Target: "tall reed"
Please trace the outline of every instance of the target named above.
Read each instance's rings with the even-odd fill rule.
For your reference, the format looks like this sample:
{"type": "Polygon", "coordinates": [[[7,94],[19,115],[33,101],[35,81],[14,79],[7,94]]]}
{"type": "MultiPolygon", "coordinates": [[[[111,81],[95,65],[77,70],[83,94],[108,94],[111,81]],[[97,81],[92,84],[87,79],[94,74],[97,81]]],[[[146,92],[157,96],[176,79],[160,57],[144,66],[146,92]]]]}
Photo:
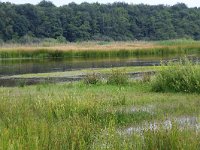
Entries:
{"type": "Polygon", "coordinates": [[[32,50],[20,49],[14,50],[16,49],[10,50],[0,50],[0,59],[5,58],[72,58],[76,57],[89,58],[100,58],[121,57],[142,56],[153,55],[160,56],[164,56],[172,54],[182,54],[199,53],[200,51],[200,46],[199,46],[191,45],[193,46],[178,47],[180,46],[172,47],[160,47],[140,49],[134,49],[136,48],[130,49],[114,49],[105,50],[101,49],[87,50],[62,50],[56,49],[54,50],[46,48],[32,50]]]}

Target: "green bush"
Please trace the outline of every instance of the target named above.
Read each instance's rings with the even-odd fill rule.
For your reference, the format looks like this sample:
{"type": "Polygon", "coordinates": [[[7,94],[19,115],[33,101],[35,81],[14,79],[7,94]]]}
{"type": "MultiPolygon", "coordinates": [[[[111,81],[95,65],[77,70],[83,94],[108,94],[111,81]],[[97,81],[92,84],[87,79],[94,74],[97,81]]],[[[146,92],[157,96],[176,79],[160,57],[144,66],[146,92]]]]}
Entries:
{"type": "Polygon", "coordinates": [[[200,93],[200,70],[198,65],[196,64],[191,64],[193,63],[189,61],[185,59],[186,60],[180,60],[182,61],[176,63],[170,62],[166,65],[162,65],[162,68],[160,72],[156,74],[156,75],[153,81],[152,82],[152,87],[153,91],[160,92],[172,91],[175,92],[181,92],[194,93],[192,92],[200,93]]]}
{"type": "Polygon", "coordinates": [[[85,84],[95,84],[99,83],[101,79],[100,74],[93,72],[94,73],[89,73],[85,76],[83,80],[85,84]]]}
{"type": "Polygon", "coordinates": [[[129,79],[127,73],[126,75],[125,70],[112,70],[112,72],[109,76],[107,80],[107,84],[119,85],[123,85],[127,84],[129,79]]]}

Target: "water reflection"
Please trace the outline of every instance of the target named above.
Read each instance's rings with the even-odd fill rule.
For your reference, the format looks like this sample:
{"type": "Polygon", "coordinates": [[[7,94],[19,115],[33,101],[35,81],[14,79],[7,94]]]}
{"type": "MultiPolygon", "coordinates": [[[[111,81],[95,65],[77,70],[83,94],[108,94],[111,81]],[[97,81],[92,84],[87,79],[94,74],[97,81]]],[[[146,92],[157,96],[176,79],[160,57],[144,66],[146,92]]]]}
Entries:
{"type": "MultiPolygon", "coordinates": [[[[58,59],[54,60],[50,59],[14,59],[0,60],[0,76],[11,75],[21,74],[32,73],[36,73],[55,72],[61,71],[76,70],[90,68],[106,68],[111,67],[132,66],[150,66],[159,65],[161,60],[169,60],[173,59],[175,60],[181,57],[179,56],[171,56],[163,57],[165,56],[161,57],[143,57],[125,58],[105,59],[84,59],[80,58],[68,59],[58,59]]],[[[200,58],[195,55],[191,57],[194,58],[200,58]]]]}

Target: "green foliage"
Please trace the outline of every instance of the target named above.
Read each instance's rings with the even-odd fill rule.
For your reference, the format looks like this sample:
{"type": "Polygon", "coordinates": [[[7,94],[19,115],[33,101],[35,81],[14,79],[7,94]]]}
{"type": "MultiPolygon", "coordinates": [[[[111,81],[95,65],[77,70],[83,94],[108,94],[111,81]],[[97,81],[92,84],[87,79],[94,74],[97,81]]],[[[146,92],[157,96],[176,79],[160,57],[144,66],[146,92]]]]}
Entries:
{"type": "Polygon", "coordinates": [[[165,67],[165,65],[162,65],[162,69],[156,74],[155,78],[152,82],[152,87],[153,91],[162,92],[170,91],[179,92],[184,92],[188,93],[195,92],[200,93],[200,71],[197,64],[192,64],[192,63],[186,59],[184,60],[179,61],[181,62],[170,62],[166,65],[170,67],[165,67]]]}
{"type": "Polygon", "coordinates": [[[66,43],[66,38],[62,36],[58,36],[57,39],[58,42],[61,43],[66,43]]]}
{"type": "Polygon", "coordinates": [[[101,41],[124,40],[164,40],[182,38],[191,38],[196,40],[200,40],[200,9],[193,8],[189,8],[184,4],[179,4],[172,6],[166,6],[160,5],[156,6],[142,5],[144,4],[136,5],[128,4],[119,2],[111,4],[107,4],[91,3],[93,4],[85,3],[79,4],[71,3],[65,6],[57,7],[50,1],[42,0],[39,4],[35,5],[27,4],[21,5],[17,5],[9,3],[0,2],[0,37],[5,41],[16,40],[30,33],[35,37],[40,38],[52,38],[56,39],[62,36],[61,41],[65,39],[68,41],[77,41],[96,40],[101,41]]]}
{"type": "Polygon", "coordinates": [[[18,39],[18,43],[25,44],[35,44],[36,42],[36,44],[41,42],[41,39],[33,37],[34,36],[29,35],[26,35],[22,36],[22,37],[18,39]]]}
{"type": "Polygon", "coordinates": [[[118,85],[124,85],[128,84],[129,79],[127,74],[126,74],[125,70],[118,70],[120,69],[117,70],[113,69],[111,74],[109,76],[107,80],[107,84],[118,85]]]}

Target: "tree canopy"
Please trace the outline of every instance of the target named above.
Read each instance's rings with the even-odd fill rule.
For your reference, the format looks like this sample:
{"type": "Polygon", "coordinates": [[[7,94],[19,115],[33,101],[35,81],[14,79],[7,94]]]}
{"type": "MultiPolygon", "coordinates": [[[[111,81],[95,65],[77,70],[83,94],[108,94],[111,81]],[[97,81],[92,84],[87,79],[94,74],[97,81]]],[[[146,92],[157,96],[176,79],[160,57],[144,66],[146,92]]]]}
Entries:
{"type": "Polygon", "coordinates": [[[158,5],[154,6],[146,5],[143,4],[137,5],[128,4],[119,2],[111,4],[87,3],[85,2],[80,4],[72,3],[57,8],[52,2],[43,0],[38,5],[27,4],[19,5],[8,3],[0,2],[0,40],[7,41],[20,39],[28,36],[36,38],[46,38],[65,39],[68,41],[100,40],[163,40],[181,38],[191,38],[196,40],[200,39],[200,8],[188,8],[184,3],[179,3],[173,6],[158,5]]]}

